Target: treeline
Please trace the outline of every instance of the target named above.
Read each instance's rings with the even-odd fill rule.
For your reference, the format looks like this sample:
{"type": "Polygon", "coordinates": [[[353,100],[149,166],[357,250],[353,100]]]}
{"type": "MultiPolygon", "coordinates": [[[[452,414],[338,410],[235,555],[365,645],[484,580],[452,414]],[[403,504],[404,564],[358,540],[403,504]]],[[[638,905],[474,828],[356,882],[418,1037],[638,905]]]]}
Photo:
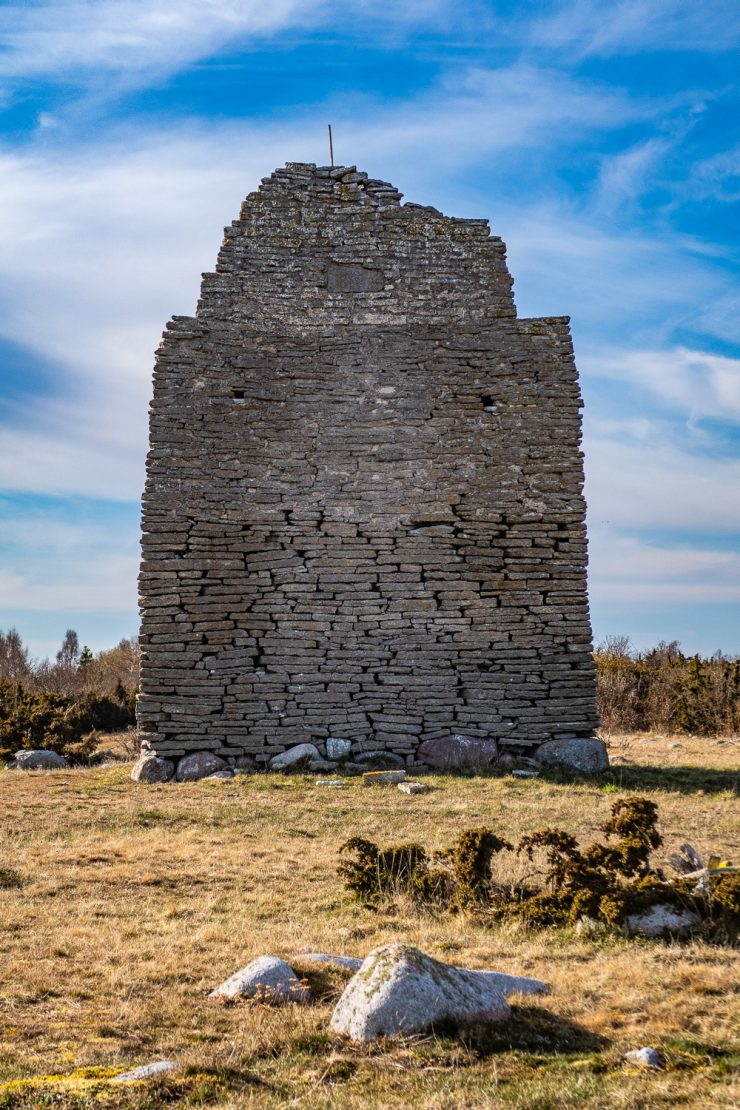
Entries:
{"type": "Polygon", "coordinates": [[[598,704],[603,728],[612,731],[654,731],[708,736],[737,734],[740,730],[740,660],[729,658],[719,651],[709,658],[684,655],[678,642],[660,642],[657,647],[645,652],[637,652],[626,637],[612,637],[599,644],[594,654],[598,685],[598,704]]]}
{"type": "Polygon", "coordinates": [[[81,648],[75,630],[68,630],[54,660],[34,660],[18,632],[11,628],[7,633],[0,630],[0,759],[7,759],[18,749],[41,748],[56,751],[75,761],[84,762],[97,747],[100,733],[122,730],[135,725],[135,705],[138,683],[139,652],[136,638],[124,639],[114,648],[94,654],[86,645],[81,648]]]}

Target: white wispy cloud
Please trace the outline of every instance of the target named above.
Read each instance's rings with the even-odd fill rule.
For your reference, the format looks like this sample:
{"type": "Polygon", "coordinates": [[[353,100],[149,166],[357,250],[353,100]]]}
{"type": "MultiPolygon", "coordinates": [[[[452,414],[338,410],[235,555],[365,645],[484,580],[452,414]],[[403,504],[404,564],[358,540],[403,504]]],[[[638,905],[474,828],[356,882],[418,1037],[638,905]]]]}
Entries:
{"type": "Polygon", "coordinates": [[[0,59],[0,72],[8,77],[69,76],[78,79],[93,70],[125,74],[127,81],[134,81],[144,73],[171,73],[200,58],[208,56],[232,40],[268,34],[290,26],[309,25],[321,19],[327,5],[323,0],[272,0],[271,4],[256,0],[49,0],[35,3],[5,5],[0,14],[0,41],[4,49],[0,59]]]}
{"type": "Polygon", "coordinates": [[[638,227],[620,222],[615,213],[585,204],[577,207],[562,197],[546,203],[530,200],[499,205],[500,225],[505,235],[519,309],[525,315],[572,314],[575,335],[584,342],[580,350],[580,366],[586,368],[597,334],[601,343],[613,336],[625,340],[625,319],[629,320],[631,343],[666,342],[677,325],[710,328],[709,314],[722,298],[736,296],[734,277],[715,265],[711,255],[688,239],[657,227],[638,227]]]}
{"type": "Polygon", "coordinates": [[[606,524],[628,530],[669,530],[691,535],[703,532],[736,535],[740,518],[740,458],[705,455],[682,449],[663,435],[660,422],[652,421],[653,435],[636,439],[633,426],[625,422],[620,436],[617,421],[608,430],[598,427],[585,438],[586,468],[586,493],[592,523],[596,527],[606,524]]]}
{"type": "Polygon", "coordinates": [[[306,33],[322,27],[327,30],[373,28],[397,33],[405,28],[429,29],[433,24],[455,22],[466,24],[473,13],[460,12],[450,0],[405,0],[403,4],[381,5],[375,0],[354,0],[349,4],[333,0],[180,0],[36,0],[30,3],[9,3],[0,10],[0,74],[9,80],[41,78],[62,80],[73,86],[92,84],[107,93],[140,85],[176,73],[223,50],[232,50],[285,32],[306,33]],[[113,88],[100,82],[115,80],[113,88]]]}
{"type": "Polygon", "coordinates": [[[667,406],[680,412],[690,421],[707,418],[740,423],[740,359],[732,358],[681,347],[666,350],[614,350],[590,356],[588,361],[589,373],[627,383],[632,383],[667,406]]]}
{"type": "Polygon", "coordinates": [[[738,552],[684,545],[649,542],[638,537],[623,535],[612,529],[595,527],[591,531],[589,547],[592,564],[598,567],[598,574],[591,583],[591,594],[595,601],[646,601],[652,604],[681,603],[685,605],[696,602],[723,603],[740,601],[740,556],[738,552]]]}
{"type": "Polygon", "coordinates": [[[606,155],[603,159],[600,171],[595,202],[600,208],[617,209],[641,196],[653,183],[655,172],[673,144],[667,137],[653,137],[615,154],[606,155]]]}
{"type": "Polygon", "coordinates": [[[710,198],[723,202],[734,203],[740,200],[740,145],[699,161],[693,168],[686,185],[686,194],[693,197],[710,198]]]}
{"type": "Polygon", "coordinates": [[[705,0],[701,3],[688,3],[684,0],[566,0],[524,27],[528,38],[535,44],[558,50],[568,48],[582,58],[591,55],[636,54],[651,50],[722,52],[733,49],[740,40],[740,22],[736,0],[705,0]]]}
{"type": "MultiPolygon", "coordinates": [[[[32,612],[59,612],[76,611],[80,613],[135,611],[138,562],[138,538],[134,532],[121,530],[122,519],[106,513],[106,522],[95,525],[84,519],[61,518],[48,508],[22,512],[1,504],[3,548],[12,536],[13,557],[11,562],[3,550],[4,567],[0,567],[0,613],[21,610],[32,612]]],[[[89,511],[79,515],[83,518],[90,515],[89,511]]]]}

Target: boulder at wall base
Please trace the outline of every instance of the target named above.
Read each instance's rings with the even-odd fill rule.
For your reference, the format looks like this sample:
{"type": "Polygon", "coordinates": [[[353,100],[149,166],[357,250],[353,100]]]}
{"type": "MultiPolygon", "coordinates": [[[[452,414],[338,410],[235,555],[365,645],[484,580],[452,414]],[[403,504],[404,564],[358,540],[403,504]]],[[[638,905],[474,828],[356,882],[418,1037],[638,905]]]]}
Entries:
{"type": "Polygon", "coordinates": [[[385,1036],[405,1036],[427,1030],[436,1022],[451,1021],[461,1025],[480,1022],[501,1022],[510,1018],[510,1008],[495,978],[479,975],[437,961],[414,947],[403,945],[390,945],[373,950],[349,982],[336,1006],[331,1019],[331,1029],[361,1043],[385,1036]]]}
{"type": "Polygon", "coordinates": [[[66,769],[69,765],[65,757],[55,752],[41,749],[35,750],[22,750],[15,753],[13,758],[16,768],[22,770],[53,770],[66,769]]]}
{"type": "Polygon", "coordinates": [[[212,991],[209,997],[216,998],[255,998],[259,1000],[276,1004],[291,1001],[304,1002],[309,999],[309,991],[301,982],[289,964],[279,958],[267,956],[257,958],[229,978],[212,991]]]}
{"type": "Polygon", "coordinates": [[[352,747],[352,741],[348,739],[329,737],[326,742],[326,753],[328,759],[337,761],[346,758],[350,755],[352,747]]]}
{"type": "Polygon", "coordinates": [[[606,747],[602,739],[595,738],[575,738],[548,741],[540,745],[536,752],[536,761],[550,767],[559,767],[570,770],[575,770],[585,774],[593,774],[609,770],[609,761],[606,747]]]}
{"type": "Polygon", "coordinates": [[[297,770],[304,765],[322,758],[317,747],[309,742],[295,746],[273,757],[270,761],[269,766],[270,770],[297,770]]]}
{"type": "Polygon", "coordinates": [[[204,751],[189,754],[181,758],[177,765],[176,780],[182,782],[198,780],[220,771],[229,769],[224,760],[210,752],[204,751]]]}
{"type": "Polygon", "coordinates": [[[417,759],[432,767],[443,769],[488,767],[496,763],[498,756],[498,748],[495,740],[475,738],[462,734],[456,734],[452,736],[436,738],[425,741],[417,749],[417,759]]]}
{"type": "Polygon", "coordinates": [[[390,770],[404,767],[405,765],[403,758],[392,752],[378,751],[360,752],[355,757],[355,762],[366,770],[390,770]]]}
{"type": "Polygon", "coordinates": [[[701,924],[701,917],[690,909],[681,908],[668,904],[657,904],[638,914],[627,916],[625,922],[625,927],[627,934],[635,936],[656,937],[672,935],[685,935],[701,924]]]}
{"type": "Polygon", "coordinates": [[[175,766],[173,761],[152,755],[142,755],[132,769],[131,778],[135,781],[151,784],[170,781],[175,775],[175,766]]]}

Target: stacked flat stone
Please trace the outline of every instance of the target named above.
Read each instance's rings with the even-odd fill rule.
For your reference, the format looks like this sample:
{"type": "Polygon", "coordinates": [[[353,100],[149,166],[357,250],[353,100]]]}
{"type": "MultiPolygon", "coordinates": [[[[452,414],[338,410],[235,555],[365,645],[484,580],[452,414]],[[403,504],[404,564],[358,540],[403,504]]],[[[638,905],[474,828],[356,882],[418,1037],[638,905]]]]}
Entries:
{"type": "Polygon", "coordinates": [[[556,738],[589,737],[597,723],[588,608],[579,391],[567,318],[517,319],[502,240],[490,235],[487,220],[447,218],[433,208],[403,203],[395,187],[350,168],[288,163],[249,195],[225,236],[215,273],[205,274],[196,316],[170,321],[157,356],[143,520],[140,732],[144,749],[169,759],[205,750],[230,760],[249,754],[260,764],[293,745],[346,736],[355,751],[389,750],[412,766],[421,741],[458,733],[526,747],[556,738]]]}

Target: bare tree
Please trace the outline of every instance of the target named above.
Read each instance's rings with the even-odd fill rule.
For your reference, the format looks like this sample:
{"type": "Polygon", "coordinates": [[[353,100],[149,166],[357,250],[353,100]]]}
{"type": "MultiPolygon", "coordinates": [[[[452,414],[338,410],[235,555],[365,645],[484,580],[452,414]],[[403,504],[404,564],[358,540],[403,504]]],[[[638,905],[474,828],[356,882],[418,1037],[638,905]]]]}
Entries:
{"type": "Polygon", "coordinates": [[[57,662],[61,667],[71,668],[76,666],[78,662],[80,652],[78,635],[74,629],[68,629],[66,633],[60,650],[55,657],[57,662]]]}
{"type": "Polygon", "coordinates": [[[10,628],[6,634],[0,630],[0,680],[15,682],[22,682],[28,679],[32,672],[32,664],[29,658],[29,652],[16,628],[10,628]]]}

